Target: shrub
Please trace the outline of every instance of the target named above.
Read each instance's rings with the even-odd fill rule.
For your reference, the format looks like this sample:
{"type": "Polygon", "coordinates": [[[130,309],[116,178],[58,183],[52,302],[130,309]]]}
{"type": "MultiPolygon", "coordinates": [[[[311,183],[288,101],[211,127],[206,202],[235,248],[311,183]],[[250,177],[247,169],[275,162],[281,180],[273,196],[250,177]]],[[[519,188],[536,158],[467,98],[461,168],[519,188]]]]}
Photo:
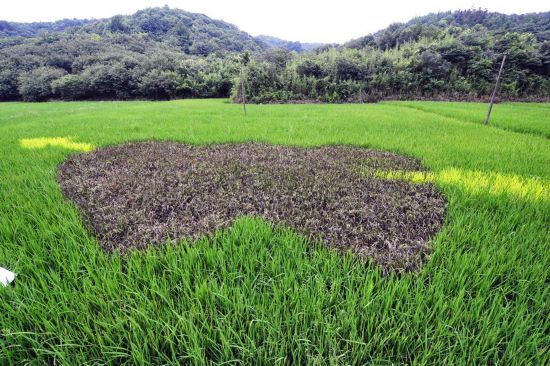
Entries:
{"type": "Polygon", "coordinates": [[[88,88],[88,82],[84,76],[80,75],[66,75],[52,82],[52,90],[55,95],[59,95],[62,99],[69,100],[77,100],[85,98],[87,96],[88,88]]]}
{"type": "Polygon", "coordinates": [[[20,76],[19,83],[19,92],[25,101],[43,101],[48,99],[54,97],[54,93],[52,89],[52,82],[57,79],[65,75],[66,71],[62,69],[49,67],[41,67],[20,76]]]}
{"type": "Polygon", "coordinates": [[[13,65],[5,64],[0,63],[0,100],[12,100],[17,99],[18,95],[17,75],[16,70],[13,65]]]}
{"type": "Polygon", "coordinates": [[[138,86],[140,94],[148,98],[165,100],[166,99],[170,99],[175,96],[177,83],[177,75],[175,72],[158,70],[159,69],[153,69],[142,78],[138,86]]]}

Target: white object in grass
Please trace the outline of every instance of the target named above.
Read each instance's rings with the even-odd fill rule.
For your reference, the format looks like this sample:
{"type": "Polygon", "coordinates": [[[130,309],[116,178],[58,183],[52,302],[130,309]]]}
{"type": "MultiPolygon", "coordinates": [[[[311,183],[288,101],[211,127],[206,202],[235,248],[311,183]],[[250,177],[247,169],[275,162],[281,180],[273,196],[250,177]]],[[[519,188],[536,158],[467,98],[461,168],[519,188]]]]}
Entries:
{"type": "Polygon", "coordinates": [[[16,274],[1,267],[0,268],[0,284],[4,287],[8,286],[10,283],[14,281],[16,274]]]}

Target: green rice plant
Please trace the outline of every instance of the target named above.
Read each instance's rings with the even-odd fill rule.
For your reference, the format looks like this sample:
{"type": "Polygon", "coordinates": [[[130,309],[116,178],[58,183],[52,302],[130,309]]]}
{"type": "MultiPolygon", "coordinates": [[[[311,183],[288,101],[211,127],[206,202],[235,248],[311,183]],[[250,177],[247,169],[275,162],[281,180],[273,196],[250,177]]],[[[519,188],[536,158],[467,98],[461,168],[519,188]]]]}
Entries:
{"type": "MultiPolygon", "coordinates": [[[[550,107],[548,103],[505,103],[503,104],[496,104],[493,109],[489,123],[491,127],[501,128],[522,133],[530,133],[550,138],[550,107]]],[[[466,122],[477,123],[482,124],[487,114],[488,104],[478,103],[442,102],[425,102],[407,101],[405,102],[388,102],[388,104],[402,106],[436,114],[466,122]]]]}
{"type": "MultiPolygon", "coordinates": [[[[251,105],[245,118],[240,107],[223,100],[189,100],[165,102],[0,103],[0,265],[18,273],[15,286],[0,289],[0,364],[313,364],[435,364],[545,365],[550,363],[549,279],[550,175],[550,141],[540,134],[489,128],[454,117],[393,104],[359,105],[251,105]],[[432,243],[434,250],[427,264],[417,272],[383,275],[379,268],[350,255],[334,252],[291,231],[253,217],[240,218],[231,228],[197,240],[135,251],[126,256],[105,253],[85,227],[77,207],[64,198],[56,181],[56,167],[78,148],[104,146],[138,140],[169,140],[195,144],[254,141],[303,146],[347,144],[391,151],[421,159],[448,200],[445,224],[432,243]],[[24,146],[27,139],[53,139],[64,143],[24,146]]],[[[512,104],[495,106],[495,127],[500,106],[518,114],[545,117],[547,105],[526,105],[517,110],[512,104]]],[[[486,106],[466,104],[464,109],[482,108],[486,106]]]]}

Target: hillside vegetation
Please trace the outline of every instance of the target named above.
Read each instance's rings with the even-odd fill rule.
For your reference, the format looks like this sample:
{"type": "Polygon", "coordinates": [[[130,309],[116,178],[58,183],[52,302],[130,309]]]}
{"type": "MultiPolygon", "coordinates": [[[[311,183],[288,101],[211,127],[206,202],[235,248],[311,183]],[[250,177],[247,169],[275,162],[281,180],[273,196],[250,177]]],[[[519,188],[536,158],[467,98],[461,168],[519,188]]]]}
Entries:
{"type": "Polygon", "coordinates": [[[35,37],[46,32],[61,32],[93,22],[93,20],[64,19],[53,22],[39,22],[27,23],[9,22],[4,20],[0,20],[0,38],[28,38],[35,37]]]}
{"type": "Polygon", "coordinates": [[[71,26],[78,21],[70,21],[51,23],[47,26],[42,23],[25,24],[3,23],[0,27],[0,60],[0,100],[15,100],[40,101],[56,98],[69,100],[84,99],[126,99],[139,98],[166,99],[172,97],[217,97],[229,95],[237,64],[230,54],[244,51],[257,52],[268,46],[230,24],[201,15],[164,7],[146,9],[129,16],[116,16],[108,19],[81,22],[78,26],[71,26]]]}
{"type": "MultiPolygon", "coordinates": [[[[50,23],[12,23],[4,21],[0,22],[0,38],[15,38],[15,41],[24,42],[26,38],[30,38],[49,35],[62,32],[68,39],[75,35],[94,34],[105,36],[116,34],[122,34],[138,36],[137,38],[147,38],[163,43],[172,48],[186,53],[205,56],[211,53],[229,51],[241,52],[245,50],[254,51],[261,50],[267,46],[263,43],[229,23],[219,20],[212,19],[202,14],[192,13],[177,9],[172,9],[166,6],[161,8],[150,8],[139,11],[131,15],[117,15],[111,18],[96,20],[73,20],[67,19],[50,23]]],[[[109,43],[110,39],[106,38],[104,43],[109,43]]]]}
{"type": "Polygon", "coordinates": [[[340,46],[299,44],[265,36],[255,38],[222,21],[214,20],[202,15],[165,7],[146,9],[129,16],[118,16],[101,20],[68,20],[51,23],[24,24],[0,22],[0,100],[43,101],[53,99],[75,100],[90,99],[154,99],[228,97],[232,95],[238,101],[240,93],[238,80],[243,52],[250,54],[250,62],[244,67],[248,99],[254,103],[291,102],[360,102],[384,99],[432,99],[475,100],[488,96],[493,88],[495,76],[504,53],[508,54],[500,96],[504,99],[546,99],[550,93],[550,12],[511,16],[474,9],[436,14],[414,19],[405,24],[394,24],[383,30],[340,46]]]}
{"type": "Polygon", "coordinates": [[[325,49],[301,55],[282,53],[272,60],[257,60],[248,67],[249,99],[256,102],[316,101],[327,102],[349,102],[372,101],[383,99],[478,99],[490,95],[503,54],[508,54],[503,76],[501,96],[508,99],[545,98],[550,95],[550,12],[520,16],[511,16],[479,10],[462,11],[434,14],[413,20],[406,24],[394,24],[384,30],[348,43],[341,47],[325,49]]]}
{"type": "Polygon", "coordinates": [[[298,53],[309,51],[325,46],[327,44],[319,43],[306,43],[295,41],[288,41],[275,37],[264,35],[260,35],[255,38],[263,42],[267,45],[272,48],[281,48],[285,49],[289,51],[294,51],[298,53]]]}

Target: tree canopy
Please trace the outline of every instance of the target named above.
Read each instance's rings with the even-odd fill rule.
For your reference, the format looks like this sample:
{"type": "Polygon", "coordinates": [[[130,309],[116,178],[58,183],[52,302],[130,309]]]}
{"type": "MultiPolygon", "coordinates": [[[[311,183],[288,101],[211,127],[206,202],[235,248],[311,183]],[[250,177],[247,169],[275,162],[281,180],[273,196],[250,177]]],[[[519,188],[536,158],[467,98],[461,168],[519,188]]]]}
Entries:
{"type": "Polygon", "coordinates": [[[508,55],[502,82],[500,97],[508,99],[547,99],[550,95],[550,12],[536,14],[508,15],[488,12],[482,9],[465,10],[427,15],[402,24],[396,23],[378,32],[349,42],[342,46],[326,46],[304,54],[292,54],[284,62],[272,57],[258,57],[248,69],[250,101],[258,103],[303,101],[318,102],[350,102],[373,101],[384,99],[417,99],[476,100],[489,96],[494,85],[496,73],[504,54],[508,55]]]}
{"type": "Polygon", "coordinates": [[[53,99],[75,100],[88,99],[160,99],[240,96],[239,78],[241,54],[250,53],[250,61],[245,68],[246,87],[249,101],[257,103],[286,102],[293,101],[336,102],[373,101],[388,98],[477,99],[490,95],[497,69],[504,53],[508,54],[500,96],[511,99],[528,99],[547,98],[550,94],[550,12],[537,14],[505,15],[478,9],[432,14],[403,23],[393,24],[383,30],[342,45],[308,45],[264,36],[255,38],[228,23],[185,11],[162,7],[142,10],[134,14],[98,20],[64,20],[53,23],[18,23],[0,22],[0,100],[43,101],[53,99]]]}

